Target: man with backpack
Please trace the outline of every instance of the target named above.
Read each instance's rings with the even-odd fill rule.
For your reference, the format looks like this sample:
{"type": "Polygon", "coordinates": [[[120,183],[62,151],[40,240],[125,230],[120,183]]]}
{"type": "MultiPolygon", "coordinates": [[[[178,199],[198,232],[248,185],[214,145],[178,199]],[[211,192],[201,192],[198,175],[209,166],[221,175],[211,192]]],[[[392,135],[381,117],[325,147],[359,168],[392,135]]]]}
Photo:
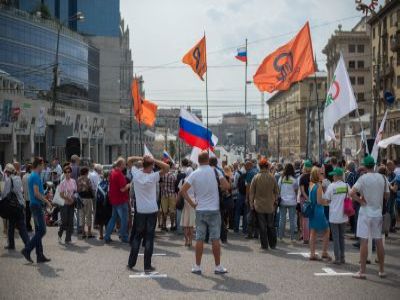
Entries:
{"type": "Polygon", "coordinates": [[[234,222],[234,232],[237,233],[239,232],[240,223],[241,215],[243,215],[243,219],[242,223],[243,233],[247,235],[247,219],[246,196],[246,170],[243,166],[242,168],[235,171],[234,178],[234,185],[237,189],[236,199],[235,203],[234,222]]]}

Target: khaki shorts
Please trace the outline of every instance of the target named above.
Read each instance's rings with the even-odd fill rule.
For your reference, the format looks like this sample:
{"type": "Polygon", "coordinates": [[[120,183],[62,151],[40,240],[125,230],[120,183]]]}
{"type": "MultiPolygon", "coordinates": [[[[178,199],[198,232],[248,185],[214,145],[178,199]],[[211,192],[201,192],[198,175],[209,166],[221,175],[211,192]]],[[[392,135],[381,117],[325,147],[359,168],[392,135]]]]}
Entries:
{"type": "Polygon", "coordinates": [[[169,213],[175,213],[176,207],[176,197],[174,196],[163,196],[161,199],[161,209],[162,213],[166,214],[169,213]]]}

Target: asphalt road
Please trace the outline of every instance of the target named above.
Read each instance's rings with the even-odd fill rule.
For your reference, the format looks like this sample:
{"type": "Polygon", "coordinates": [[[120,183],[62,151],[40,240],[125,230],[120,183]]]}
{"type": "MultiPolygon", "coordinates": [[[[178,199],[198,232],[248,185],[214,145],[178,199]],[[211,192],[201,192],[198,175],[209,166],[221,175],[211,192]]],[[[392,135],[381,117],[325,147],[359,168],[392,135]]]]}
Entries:
{"type": "Polygon", "coordinates": [[[190,274],[194,256],[193,250],[184,248],[181,237],[171,233],[157,233],[154,253],[164,255],[153,257],[153,263],[162,278],[132,278],[128,276],[141,274],[143,265],[143,257],[139,258],[135,271],[128,271],[126,267],[129,251],[129,246],[117,242],[107,245],[97,239],[85,240],[72,239],[76,245],[67,247],[57,242],[56,228],[49,228],[44,243],[45,254],[53,260],[47,264],[28,264],[19,252],[23,246],[20,239],[16,240],[17,251],[9,252],[2,247],[7,243],[4,235],[0,232],[0,299],[126,299],[130,298],[149,299],[180,299],[195,298],[199,299],[246,298],[294,299],[400,299],[400,234],[393,235],[386,243],[386,270],[389,276],[385,279],[380,279],[377,275],[377,264],[368,265],[368,279],[364,281],[354,279],[347,275],[331,274],[356,272],[358,268],[358,252],[351,245],[352,241],[347,238],[347,264],[339,267],[323,262],[311,262],[300,253],[308,253],[308,248],[301,244],[279,243],[276,250],[263,251],[255,240],[249,241],[244,239],[242,235],[230,233],[229,244],[223,246],[222,263],[230,272],[226,275],[213,275],[213,258],[208,244],[203,259],[203,276],[190,274]],[[332,275],[315,275],[315,273],[328,273],[332,275]]]}

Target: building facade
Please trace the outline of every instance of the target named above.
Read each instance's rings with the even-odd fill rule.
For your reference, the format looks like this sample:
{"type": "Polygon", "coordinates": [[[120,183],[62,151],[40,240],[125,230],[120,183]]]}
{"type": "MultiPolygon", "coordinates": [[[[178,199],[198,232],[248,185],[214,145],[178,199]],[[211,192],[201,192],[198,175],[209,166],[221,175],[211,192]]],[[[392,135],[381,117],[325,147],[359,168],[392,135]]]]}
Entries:
{"type": "MultiPolygon", "coordinates": [[[[373,81],[374,96],[377,101],[377,121],[376,126],[378,127],[387,108],[389,108],[383,137],[389,137],[400,133],[400,103],[399,99],[400,95],[400,2],[395,0],[385,1],[384,6],[375,14],[370,18],[369,23],[371,27],[371,40],[373,69],[371,73],[371,78],[373,81]],[[387,106],[383,98],[385,92],[392,92],[396,99],[395,103],[390,107],[387,106]]],[[[382,157],[386,157],[390,159],[400,159],[400,147],[391,145],[385,150],[381,151],[382,157]]]]}
{"type": "MultiPolygon", "coordinates": [[[[347,68],[354,93],[355,93],[359,109],[359,113],[363,121],[363,127],[368,137],[371,124],[370,120],[373,105],[372,90],[371,65],[371,51],[370,28],[364,16],[350,31],[342,30],[341,24],[329,39],[327,44],[322,51],[327,57],[327,83],[332,82],[334,73],[341,53],[342,54],[347,68]]],[[[337,136],[338,143],[333,143],[327,146],[331,148],[335,147],[348,158],[354,158],[361,146],[361,127],[355,111],[348,116],[344,117],[337,125],[335,129],[337,136]]]]}
{"type": "Polygon", "coordinates": [[[279,160],[292,161],[301,158],[310,158],[318,160],[319,152],[319,135],[321,135],[321,147],[323,147],[323,128],[322,116],[327,87],[327,77],[325,72],[317,72],[316,77],[317,84],[315,85],[314,75],[294,84],[286,91],[280,91],[273,95],[267,102],[269,109],[268,134],[268,144],[267,151],[272,160],[279,160]],[[320,110],[320,127],[318,124],[318,106],[320,110]]]}
{"type": "MultiPolygon", "coordinates": [[[[80,136],[84,139],[82,143],[83,155],[88,156],[95,152],[101,154],[101,149],[90,149],[90,136],[82,137],[91,129],[98,128],[100,123],[105,127],[105,120],[99,116],[95,119],[87,119],[87,115],[82,112],[90,112],[97,113],[99,109],[99,52],[88,39],[64,27],[60,27],[57,22],[39,17],[7,6],[0,6],[0,69],[8,76],[20,81],[24,86],[22,96],[27,99],[38,101],[36,106],[47,101],[48,105],[40,105],[42,114],[46,120],[46,132],[34,134],[34,139],[38,140],[37,145],[40,149],[37,153],[48,158],[54,156],[63,157],[66,138],[70,135],[80,136]],[[54,85],[54,67],[58,55],[58,80],[55,86],[55,98],[53,93],[54,85]],[[80,112],[74,115],[66,111],[65,106],[80,112]],[[73,128],[72,132],[64,129],[65,124],[73,128]],[[59,49],[57,53],[57,37],[59,31],[59,49]],[[55,114],[50,104],[54,100],[55,114]]],[[[34,115],[25,116],[33,122],[39,116],[33,111],[34,115]]],[[[21,147],[28,147],[22,138],[21,147]]],[[[3,93],[8,92],[3,89],[3,93]]]]}

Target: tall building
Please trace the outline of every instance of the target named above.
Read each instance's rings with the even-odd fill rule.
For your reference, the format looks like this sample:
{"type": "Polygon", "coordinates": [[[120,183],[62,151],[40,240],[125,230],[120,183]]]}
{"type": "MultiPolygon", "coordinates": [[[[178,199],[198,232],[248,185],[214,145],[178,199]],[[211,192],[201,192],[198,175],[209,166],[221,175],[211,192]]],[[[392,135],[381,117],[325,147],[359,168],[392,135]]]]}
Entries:
{"type": "Polygon", "coordinates": [[[37,10],[40,6],[42,2],[48,9],[52,17],[59,20],[69,26],[73,30],[86,35],[107,36],[111,36],[118,37],[120,33],[119,31],[120,15],[120,0],[34,0],[17,0],[19,9],[29,12],[37,10]],[[85,22],[78,22],[75,20],[70,20],[70,17],[75,15],[78,12],[82,12],[85,17],[85,22]]]}
{"type": "MultiPolygon", "coordinates": [[[[42,133],[37,133],[33,138],[38,140],[37,148],[40,144],[40,152],[35,151],[48,158],[54,155],[63,157],[66,137],[70,135],[80,136],[82,140],[82,153],[87,157],[94,153],[100,153],[100,149],[91,148],[90,144],[100,127],[105,128],[104,119],[99,116],[95,119],[89,117],[88,111],[99,112],[99,51],[87,38],[65,27],[59,27],[58,23],[53,20],[45,19],[8,6],[0,6],[0,69],[24,84],[24,96],[42,103],[50,104],[54,99],[53,94],[55,62],[58,55],[58,79],[56,83],[55,116],[52,112],[51,105],[42,105],[41,114],[45,116],[46,122],[46,131],[42,133]],[[81,112],[73,115],[65,109],[66,106],[81,112]],[[59,50],[57,56],[57,39],[59,31],[59,50]],[[72,130],[65,130],[64,125],[70,126],[72,130]]],[[[31,119],[33,123],[39,116],[34,114],[31,119]]],[[[25,108],[12,106],[21,110],[25,108]]],[[[100,147],[98,142],[95,147],[100,147]]]]}
{"type": "MultiPolygon", "coordinates": [[[[341,24],[329,39],[327,44],[322,51],[327,57],[327,63],[326,63],[328,78],[328,83],[332,82],[334,73],[341,53],[342,54],[347,68],[352,86],[358,102],[359,111],[363,124],[363,128],[368,136],[371,123],[370,125],[370,119],[372,111],[372,97],[371,68],[371,54],[370,29],[365,16],[350,30],[342,30],[341,24]]],[[[339,143],[336,145],[339,151],[343,152],[347,158],[354,158],[361,146],[361,127],[355,111],[348,116],[344,118],[334,127],[338,137],[339,143]]]]}
{"type": "Polygon", "coordinates": [[[316,76],[317,84],[315,87],[314,75],[306,78],[301,81],[294,84],[286,91],[280,91],[273,95],[266,103],[269,107],[268,136],[268,145],[267,150],[272,159],[292,161],[301,158],[310,158],[318,160],[319,152],[319,133],[321,136],[321,148],[323,145],[323,127],[322,116],[326,93],[326,82],[327,78],[325,72],[317,72],[316,76]],[[321,123],[318,127],[318,115],[317,104],[319,104],[321,123]],[[321,132],[317,131],[320,126],[321,132]],[[317,88],[318,99],[316,94],[317,88]]]}
{"type": "MultiPolygon", "coordinates": [[[[380,124],[387,106],[383,98],[384,93],[388,91],[392,92],[397,100],[389,110],[384,133],[384,138],[400,133],[400,104],[399,100],[400,94],[400,1],[393,0],[389,1],[386,0],[384,6],[374,15],[368,21],[371,27],[372,60],[373,64],[373,69],[371,76],[374,83],[373,88],[377,102],[377,127],[380,124]]],[[[381,150],[382,156],[392,159],[400,159],[400,146],[390,146],[385,150],[381,150]]]]}

